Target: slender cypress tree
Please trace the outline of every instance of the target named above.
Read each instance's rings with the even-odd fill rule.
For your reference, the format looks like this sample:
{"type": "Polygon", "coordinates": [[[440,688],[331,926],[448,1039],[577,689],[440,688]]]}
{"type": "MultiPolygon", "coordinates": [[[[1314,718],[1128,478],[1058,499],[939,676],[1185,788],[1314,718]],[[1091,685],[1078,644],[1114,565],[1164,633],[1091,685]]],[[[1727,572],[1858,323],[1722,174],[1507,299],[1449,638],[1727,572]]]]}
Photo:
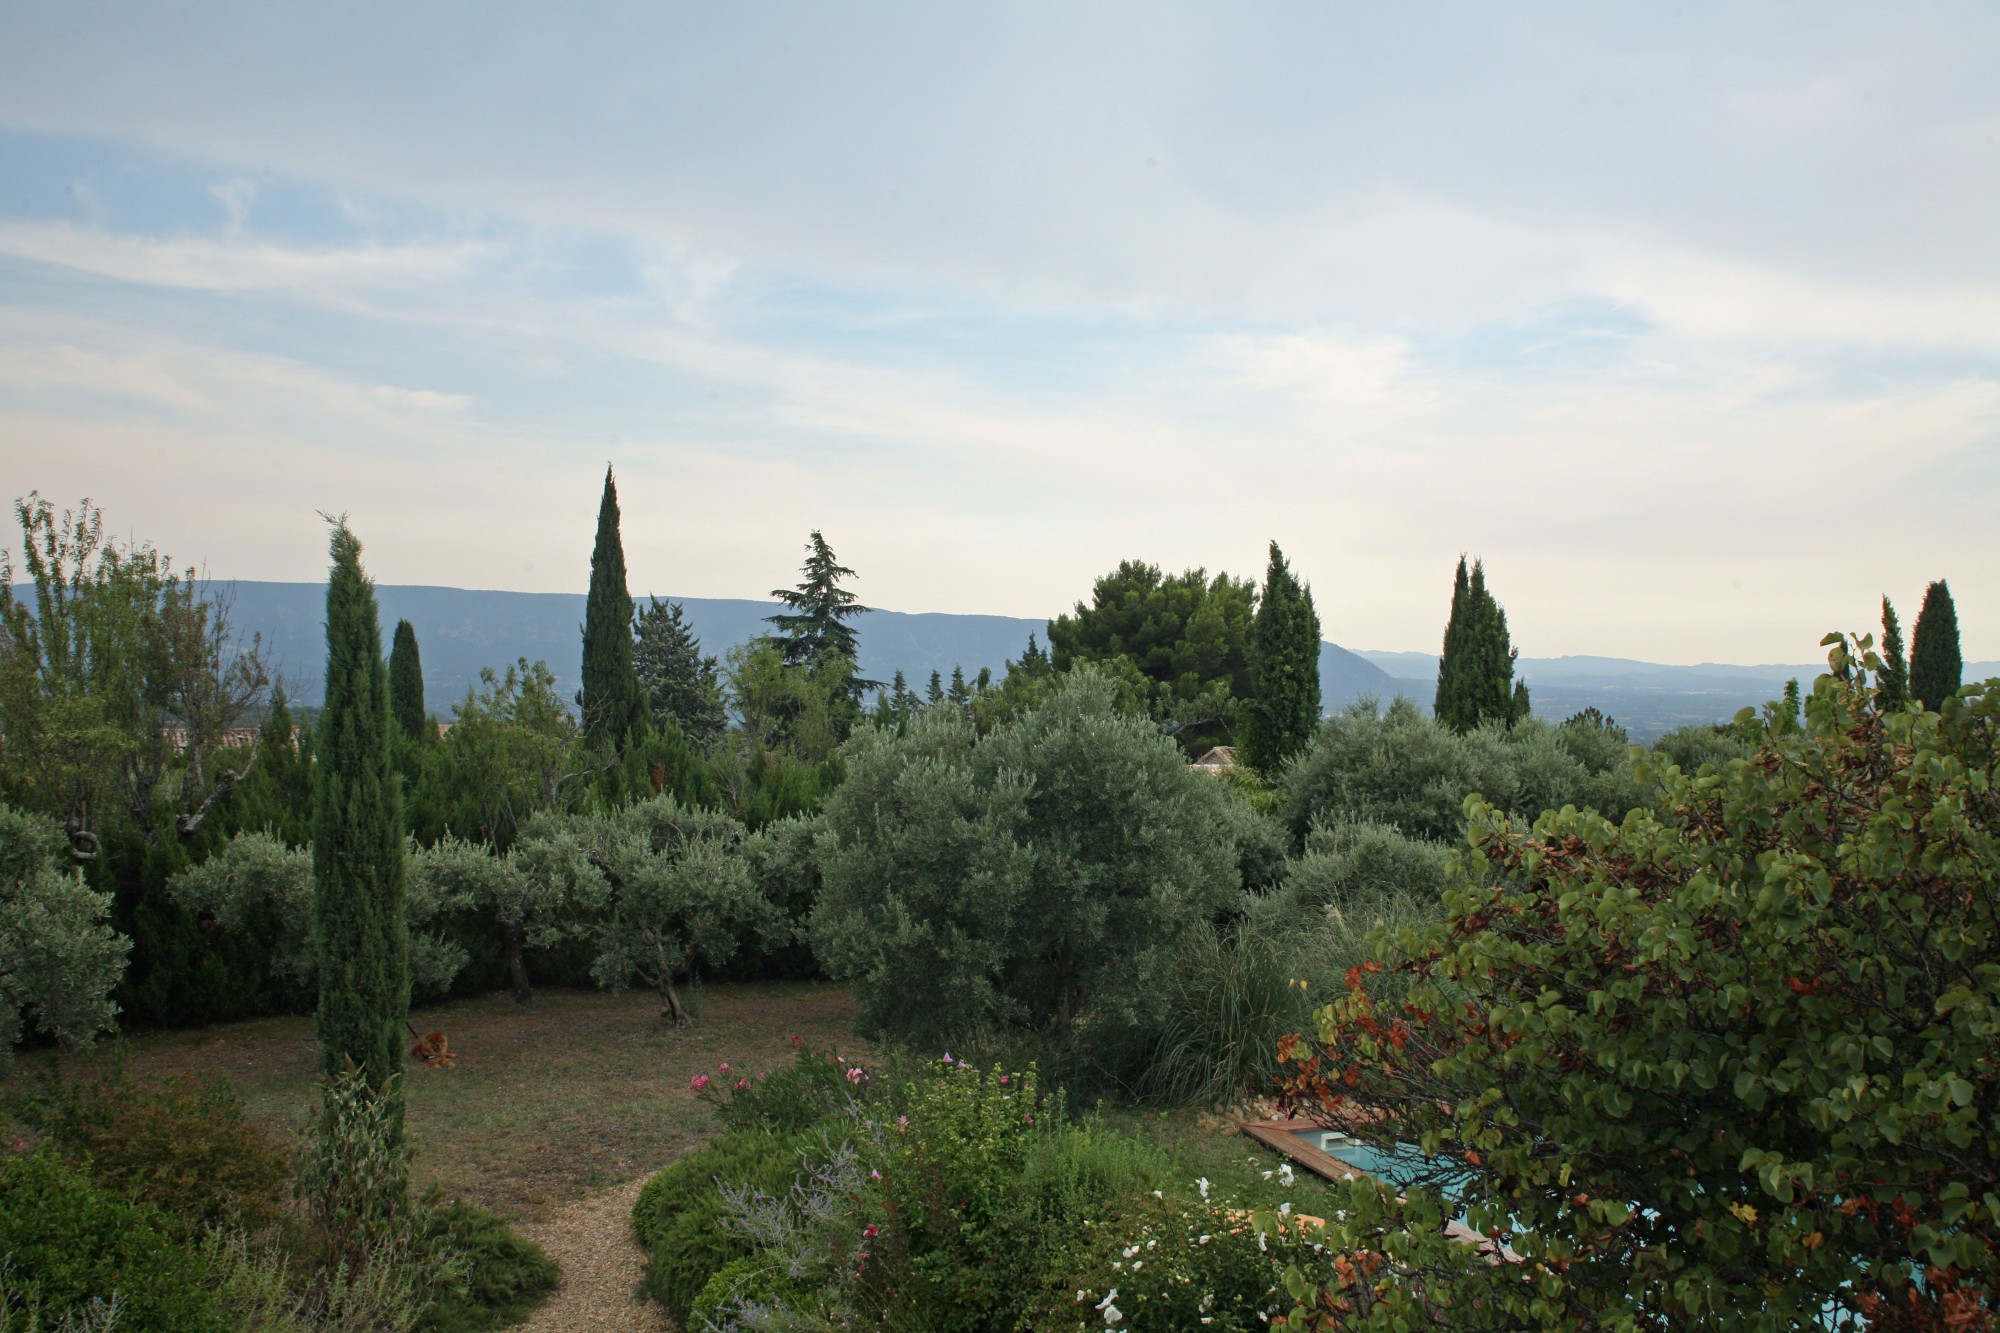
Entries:
{"type": "Polygon", "coordinates": [[[1469,730],[1477,721],[1465,683],[1470,665],[1469,637],[1474,617],[1467,561],[1462,554],[1457,566],[1450,611],[1442,645],[1433,713],[1435,720],[1457,732],[1469,730]]]}
{"type": "Polygon", "coordinates": [[[428,727],[419,650],[414,628],[407,619],[399,620],[393,636],[389,662],[390,707],[393,719],[404,734],[414,740],[431,739],[435,733],[428,727]]]}
{"type": "Polygon", "coordinates": [[[1883,666],[1878,682],[1878,705],[1886,711],[1900,709],[1910,698],[1909,672],[1902,635],[1896,613],[1890,601],[1885,595],[1882,600],[1882,627],[1883,631],[1881,655],[1883,666]]]}
{"type": "MultiPolygon", "coordinates": [[[[410,992],[405,903],[404,847],[398,793],[390,765],[388,692],[373,585],[361,569],[359,541],[341,519],[332,533],[326,617],[327,645],[324,704],[315,726],[313,873],[319,995],[316,1024],[325,1072],[336,1075],[351,1060],[378,1094],[387,1092],[401,1067],[402,1039],[410,992]]],[[[400,1134],[400,1097],[394,1117],[400,1134]]]]}
{"type": "Polygon", "coordinates": [[[1262,772],[1273,773],[1308,744],[1320,721],[1321,695],[1319,675],[1320,625],[1310,591],[1294,577],[1275,540],[1269,544],[1269,563],[1250,640],[1251,697],[1245,710],[1245,762],[1262,772]]]}
{"type": "Polygon", "coordinates": [[[1909,675],[1909,691],[1927,710],[1938,711],[1944,699],[1956,693],[1962,682],[1963,666],[1955,607],[1946,582],[1941,580],[1929,584],[1913,631],[1909,675]]]}
{"type": "Polygon", "coordinates": [[[620,533],[620,514],[612,470],[607,467],[593,552],[583,634],[582,688],[577,696],[585,738],[595,745],[613,747],[621,756],[646,727],[645,703],[634,664],[633,639],[634,603],[630,595],[620,533]]]}

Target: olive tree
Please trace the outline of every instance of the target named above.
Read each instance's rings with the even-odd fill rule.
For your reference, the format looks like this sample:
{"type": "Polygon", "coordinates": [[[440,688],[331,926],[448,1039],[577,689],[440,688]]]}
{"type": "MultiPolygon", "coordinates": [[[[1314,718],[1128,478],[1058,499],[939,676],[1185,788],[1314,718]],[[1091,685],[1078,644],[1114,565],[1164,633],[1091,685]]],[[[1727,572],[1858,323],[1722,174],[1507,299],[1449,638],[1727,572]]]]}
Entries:
{"type": "Polygon", "coordinates": [[[55,821],[0,805],[0,1073],[11,1064],[13,1046],[30,1028],[69,1044],[84,1044],[113,1026],[118,1008],[109,996],[122,975],[130,942],[106,924],[111,895],[89,891],[69,852],[70,839],[55,821]]]}
{"type": "Polygon", "coordinates": [[[1125,1018],[1151,1001],[1146,979],[1157,974],[1192,929],[1234,906],[1241,889],[1226,789],[1189,768],[1180,750],[1153,722],[1120,711],[1111,681],[1085,667],[1064,678],[1043,700],[982,737],[960,709],[929,709],[904,730],[864,727],[841,752],[848,778],[827,800],[819,848],[824,884],[811,926],[816,951],[830,974],[853,984],[865,1029],[907,1041],[936,1042],[1007,1028],[1073,1048],[1078,1027],[1092,1015],[1125,1018]]]}

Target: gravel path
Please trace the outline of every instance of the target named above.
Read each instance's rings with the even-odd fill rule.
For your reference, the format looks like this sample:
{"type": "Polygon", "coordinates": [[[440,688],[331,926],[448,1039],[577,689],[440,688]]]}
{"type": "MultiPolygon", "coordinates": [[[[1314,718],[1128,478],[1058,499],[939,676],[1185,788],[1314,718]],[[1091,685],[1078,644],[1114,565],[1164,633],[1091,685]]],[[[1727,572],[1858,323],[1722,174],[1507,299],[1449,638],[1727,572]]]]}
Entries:
{"type": "Polygon", "coordinates": [[[546,1303],[518,1328],[519,1333],[673,1333],[674,1325],[662,1307],[642,1296],[639,1285],[646,1258],[631,1230],[631,1209],[647,1177],[643,1176],[588,1196],[564,1208],[538,1226],[521,1228],[561,1265],[562,1282],[546,1303]]]}

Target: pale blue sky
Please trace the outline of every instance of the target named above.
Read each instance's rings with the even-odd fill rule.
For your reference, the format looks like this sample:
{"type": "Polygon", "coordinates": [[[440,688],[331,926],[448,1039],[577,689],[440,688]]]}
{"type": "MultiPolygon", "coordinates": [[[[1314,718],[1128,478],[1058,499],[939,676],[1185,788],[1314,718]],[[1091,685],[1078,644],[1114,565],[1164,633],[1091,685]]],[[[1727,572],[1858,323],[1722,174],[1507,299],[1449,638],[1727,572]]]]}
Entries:
{"type": "Polygon", "coordinates": [[[1435,649],[1458,552],[1483,554],[1525,656],[1596,653],[1675,661],[1807,660],[1824,629],[1866,626],[1883,591],[1913,617],[1926,580],[1951,578],[1970,658],[2000,657],[2000,79],[2000,10],[1989,4],[1889,6],[1025,5],[134,6],[81,3],[0,9],[0,469],[8,493],[96,499],[112,522],[224,577],[315,579],[324,567],[319,509],[349,512],[382,581],[580,591],[604,462],[618,466],[635,592],[752,597],[793,579],[806,530],[822,527],[871,603],[895,609],[1053,615],[1123,557],[1257,574],[1274,536],[1313,585],[1329,638],[1358,648],[1435,649]]]}

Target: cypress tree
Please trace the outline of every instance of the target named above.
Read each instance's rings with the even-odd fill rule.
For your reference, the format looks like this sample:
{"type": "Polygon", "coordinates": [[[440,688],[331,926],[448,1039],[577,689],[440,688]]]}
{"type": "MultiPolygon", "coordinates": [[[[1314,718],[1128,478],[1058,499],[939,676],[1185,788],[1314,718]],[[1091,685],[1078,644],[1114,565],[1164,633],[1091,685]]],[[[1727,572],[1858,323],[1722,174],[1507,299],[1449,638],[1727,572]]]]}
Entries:
{"type": "Polygon", "coordinates": [[[629,594],[620,530],[620,514],[612,471],[607,467],[593,552],[583,634],[582,687],[577,696],[584,736],[592,744],[624,753],[645,726],[645,706],[634,664],[633,645],[634,602],[629,594]]]}
{"type": "MultiPolygon", "coordinates": [[[[325,1072],[337,1075],[350,1059],[378,1094],[387,1092],[400,1068],[410,989],[405,912],[404,849],[400,805],[390,763],[388,692],[373,586],[360,567],[360,544],[342,519],[334,527],[326,610],[327,662],[323,710],[315,726],[313,874],[319,993],[316,1024],[325,1072]]],[[[394,1116],[400,1133],[400,1097],[394,1116]]]]}
{"type": "Polygon", "coordinates": [[[1308,744],[1320,720],[1321,693],[1319,675],[1320,625],[1310,592],[1293,575],[1275,540],[1269,544],[1269,562],[1250,641],[1252,696],[1245,709],[1245,760],[1251,767],[1271,774],[1308,744]]]}
{"type": "Polygon", "coordinates": [[[1909,673],[1910,694],[1932,712],[1940,709],[1944,699],[1956,693],[1962,681],[1963,666],[1955,608],[1946,581],[1938,580],[1929,585],[1913,632],[1909,673]]]}
{"type": "Polygon", "coordinates": [[[1885,595],[1882,600],[1882,624],[1883,632],[1881,657],[1884,664],[1878,682],[1878,705],[1885,711],[1900,709],[1910,698],[1909,670],[1897,615],[1889,599],[1885,595]]]}
{"type": "Polygon", "coordinates": [[[1465,685],[1469,664],[1468,636],[1472,628],[1473,612],[1468,569],[1466,558],[1462,554],[1457,566],[1450,612],[1442,644],[1433,714],[1436,721],[1456,732],[1467,731],[1477,721],[1465,685]]]}
{"type": "Polygon", "coordinates": [[[394,632],[389,660],[389,685],[391,715],[403,734],[413,740],[430,739],[436,734],[427,725],[422,673],[417,639],[412,624],[406,619],[401,619],[394,632]]]}

